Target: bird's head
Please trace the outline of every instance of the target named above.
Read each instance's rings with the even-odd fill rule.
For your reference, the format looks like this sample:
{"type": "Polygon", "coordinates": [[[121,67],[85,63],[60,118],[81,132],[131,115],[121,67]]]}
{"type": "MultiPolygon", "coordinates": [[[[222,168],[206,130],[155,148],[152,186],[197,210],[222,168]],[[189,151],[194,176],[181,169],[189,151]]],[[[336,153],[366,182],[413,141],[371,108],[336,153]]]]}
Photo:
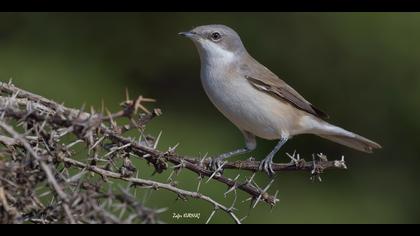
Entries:
{"type": "Polygon", "coordinates": [[[197,47],[201,57],[223,58],[232,57],[236,54],[236,56],[246,51],[238,34],[232,29],[226,26],[222,25],[203,25],[195,28],[187,32],[180,32],[179,34],[186,37],[191,39],[197,47]]]}

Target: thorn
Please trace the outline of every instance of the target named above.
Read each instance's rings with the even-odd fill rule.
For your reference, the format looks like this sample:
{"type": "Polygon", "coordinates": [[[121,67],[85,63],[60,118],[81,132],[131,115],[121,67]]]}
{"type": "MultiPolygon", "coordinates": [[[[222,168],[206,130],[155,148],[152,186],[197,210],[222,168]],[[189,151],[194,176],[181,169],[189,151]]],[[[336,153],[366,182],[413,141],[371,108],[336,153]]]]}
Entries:
{"type": "Polygon", "coordinates": [[[254,178],[256,174],[256,172],[254,172],[249,180],[246,180],[245,184],[251,184],[252,183],[254,178]]]}
{"type": "Polygon", "coordinates": [[[239,179],[240,175],[239,173],[233,180],[233,181],[237,181],[239,179]]]}
{"type": "Polygon", "coordinates": [[[246,160],[249,161],[254,161],[256,159],[252,156],[251,156],[246,160]]]}
{"type": "Polygon", "coordinates": [[[341,160],[335,160],[334,162],[334,166],[338,168],[348,169],[347,168],[345,161],[344,155],[343,154],[341,160]]]}
{"type": "Polygon", "coordinates": [[[288,153],[285,154],[291,159],[291,163],[294,165],[295,165],[296,168],[298,168],[298,166],[300,163],[300,154],[296,153],[296,151],[295,149],[292,155],[291,155],[288,153]]]}
{"type": "Polygon", "coordinates": [[[242,203],[244,203],[252,200],[253,198],[254,197],[250,197],[246,199],[241,202],[242,203]]]}
{"type": "Polygon", "coordinates": [[[208,219],[205,224],[208,224],[213,217],[217,209],[214,209],[210,215],[208,219]]]}
{"type": "Polygon", "coordinates": [[[321,153],[317,154],[317,156],[318,156],[320,160],[325,162],[328,161],[327,156],[325,154],[321,153]]]}
{"type": "Polygon", "coordinates": [[[113,120],[111,112],[106,108],[105,107],[107,115],[109,118],[112,128],[113,128],[117,127],[117,123],[113,120]]]}
{"type": "Polygon", "coordinates": [[[276,190],[275,194],[274,195],[274,200],[275,202],[273,203],[278,203],[276,202],[281,201],[277,198],[279,191],[280,190],[276,190]]]}
{"type": "Polygon", "coordinates": [[[313,181],[318,180],[320,182],[322,182],[321,174],[322,172],[322,168],[321,164],[318,168],[316,161],[315,156],[316,155],[312,154],[313,170],[312,168],[311,173],[312,176],[309,178],[313,181]]]}
{"type": "Polygon", "coordinates": [[[181,143],[178,143],[172,147],[169,147],[167,152],[169,153],[173,153],[179,145],[181,143]]]}
{"type": "Polygon", "coordinates": [[[233,211],[232,212],[235,210],[237,210],[234,206],[236,205],[237,199],[238,195],[237,197],[237,192],[235,188],[234,193],[234,199],[233,199],[231,207],[230,206],[229,211],[233,211]]]}
{"type": "Polygon", "coordinates": [[[132,145],[130,144],[132,143],[128,143],[124,145],[123,146],[111,148],[111,151],[104,155],[104,157],[108,157],[110,155],[115,152],[126,148],[132,145]]]}
{"type": "Polygon", "coordinates": [[[128,88],[126,86],[125,91],[125,100],[126,102],[130,101],[128,88]]]}
{"type": "Polygon", "coordinates": [[[221,171],[223,167],[227,162],[223,162],[218,169],[213,172],[213,173],[206,182],[207,183],[218,173],[220,172],[218,171],[221,171]]]}
{"type": "Polygon", "coordinates": [[[156,102],[156,99],[149,98],[145,98],[143,96],[141,101],[144,102],[156,102]]]}
{"type": "Polygon", "coordinates": [[[19,91],[15,91],[17,92],[13,94],[11,98],[14,99],[16,99],[20,91],[18,90],[19,91]]]}
{"type": "Polygon", "coordinates": [[[297,163],[298,161],[298,160],[296,157],[295,159],[296,151],[295,149],[292,155],[291,155],[288,153],[285,154],[290,158],[292,162],[297,163]]]}
{"type": "Polygon", "coordinates": [[[236,194],[233,202],[233,203],[230,208],[226,209],[230,212],[238,211],[238,209],[234,207],[234,206],[236,202],[236,198],[237,200],[236,194]]]}
{"type": "MultiPolygon", "coordinates": [[[[226,198],[228,196],[226,195],[233,191],[237,189],[237,185],[236,184],[232,186],[229,190],[224,193],[224,197],[226,198]]],[[[236,182],[240,176],[240,174],[238,174],[233,181],[234,181],[236,182]]]]}
{"type": "Polygon", "coordinates": [[[253,208],[257,207],[256,206],[259,202],[261,200],[262,194],[260,194],[257,198],[255,202],[252,207],[253,208]]]}
{"type": "Polygon", "coordinates": [[[86,168],[84,168],[81,172],[67,179],[66,180],[67,183],[70,183],[78,181],[80,179],[87,173],[86,168]]]}
{"type": "Polygon", "coordinates": [[[199,182],[198,183],[196,192],[198,193],[200,189],[202,181],[203,178],[201,176],[197,177],[199,178],[199,182]]]}
{"type": "Polygon", "coordinates": [[[46,192],[39,194],[39,196],[37,197],[42,198],[52,193],[51,191],[46,191],[46,192]]]}
{"type": "Polygon", "coordinates": [[[226,195],[233,191],[236,190],[237,187],[236,184],[235,185],[228,189],[229,190],[225,192],[224,195],[225,198],[228,196],[226,195]]]}
{"type": "Polygon", "coordinates": [[[156,208],[155,213],[160,214],[167,211],[169,208],[159,208],[161,209],[157,209],[156,208]]]}
{"type": "MultiPolygon", "coordinates": [[[[44,130],[46,123],[47,125],[47,120],[48,119],[44,120],[39,128],[39,130],[44,130]]],[[[49,115],[48,113],[47,118],[49,115]]]]}
{"type": "Polygon", "coordinates": [[[79,110],[77,117],[78,119],[83,112],[84,112],[86,106],[86,102],[85,104],[84,102],[79,110]]]}
{"type": "Polygon", "coordinates": [[[145,101],[143,97],[141,96],[139,96],[136,100],[134,105],[135,111],[136,113],[138,109],[139,108],[145,112],[149,114],[150,114],[150,111],[141,104],[142,101],[145,101]]]}
{"type": "Polygon", "coordinates": [[[204,161],[206,158],[208,154],[207,152],[200,161],[199,164],[202,168],[204,161]]]}
{"type": "Polygon", "coordinates": [[[171,171],[171,172],[168,178],[167,177],[167,181],[172,182],[175,180],[173,179],[172,178],[173,174],[174,176],[175,170],[171,171]]]}
{"type": "Polygon", "coordinates": [[[79,143],[83,143],[84,141],[80,139],[77,140],[71,143],[66,146],[66,149],[70,149],[70,148],[79,143]]]}
{"type": "Polygon", "coordinates": [[[313,176],[316,172],[316,162],[314,154],[312,154],[313,168],[311,171],[311,173],[313,176]]]}
{"type": "Polygon", "coordinates": [[[96,148],[97,145],[103,141],[105,137],[103,136],[97,140],[94,144],[94,145],[91,146],[88,151],[89,153],[95,148],[96,148]]]}
{"type": "Polygon", "coordinates": [[[104,114],[105,108],[104,100],[102,97],[101,102],[101,114],[104,114]]]}
{"type": "Polygon", "coordinates": [[[162,136],[162,131],[160,131],[157,137],[153,146],[153,149],[156,149],[158,145],[158,143],[160,140],[161,134],[162,136]]]}
{"type": "Polygon", "coordinates": [[[181,159],[181,162],[177,165],[171,167],[171,168],[176,169],[180,169],[185,167],[185,163],[183,159],[181,159]]]}
{"type": "Polygon", "coordinates": [[[257,204],[258,204],[261,199],[261,198],[263,195],[264,194],[265,194],[274,182],[274,179],[272,179],[267,186],[263,189],[258,197],[255,202],[252,208],[255,208],[257,204]]]}

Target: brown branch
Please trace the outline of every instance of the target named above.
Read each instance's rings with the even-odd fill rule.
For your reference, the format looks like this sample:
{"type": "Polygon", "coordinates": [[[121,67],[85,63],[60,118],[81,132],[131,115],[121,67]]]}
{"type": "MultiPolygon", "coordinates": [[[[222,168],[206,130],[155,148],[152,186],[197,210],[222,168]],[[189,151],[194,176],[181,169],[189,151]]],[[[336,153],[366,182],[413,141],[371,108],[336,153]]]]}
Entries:
{"type": "MultiPolygon", "coordinates": [[[[319,168],[323,170],[334,169],[339,170],[343,170],[347,169],[343,160],[335,161],[322,160],[322,159],[314,161],[305,161],[303,158],[298,160],[292,160],[288,163],[274,163],[272,167],[274,172],[295,171],[311,171],[315,168],[319,168]]],[[[223,170],[230,169],[243,170],[255,172],[259,172],[260,161],[248,160],[243,161],[227,162],[223,165],[223,170]]],[[[198,164],[200,162],[195,159],[187,158],[188,161],[194,164],[198,164]]],[[[201,163],[205,166],[210,165],[211,160],[206,160],[201,163]]]]}
{"type": "MultiPolygon", "coordinates": [[[[135,153],[141,157],[145,156],[146,160],[153,164],[158,172],[161,172],[167,168],[166,160],[176,165],[183,164],[185,168],[194,172],[201,176],[205,176],[209,177],[213,175],[212,171],[208,170],[202,166],[186,161],[184,157],[170,152],[163,152],[144,145],[139,144],[126,137],[120,135],[103,124],[99,128],[101,132],[124,145],[130,143],[134,153],[135,153]]],[[[78,119],[74,121],[57,116],[48,117],[45,115],[40,114],[35,111],[31,112],[29,116],[39,121],[43,121],[47,120],[52,123],[66,127],[70,127],[76,123],[83,126],[94,126],[101,123],[98,119],[103,120],[104,115],[98,114],[94,115],[87,113],[64,107],[54,102],[45,102],[50,110],[51,114],[55,113],[56,109],[60,109],[74,117],[83,117],[86,119],[82,120],[78,119]]],[[[213,177],[213,179],[222,183],[231,188],[235,186],[239,189],[251,195],[255,198],[263,196],[262,200],[273,206],[278,200],[273,196],[263,192],[258,188],[247,182],[243,183],[238,183],[226,177],[217,175],[213,177]]],[[[20,92],[21,90],[12,85],[3,83],[4,84],[0,84],[0,91],[6,90],[8,94],[18,94],[18,97],[28,99],[30,102],[36,100],[39,96],[33,98],[31,93],[25,92],[20,92]]],[[[29,111],[21,111],[10,108],[1,110],[7,115],[13,116],[18,119],[28,117],[27,112],[29,111]]],[[[44,97],[41,101],[48,101],[44,97]]]]}
{"type": "MultiPolygon", "coordinates": [[[[134,100],[130,100],[127,93],[127,99],[122,104],[122,110],[115,113],[102,114],[94,111],[86,112],[81,109],[69,108],[43,97],[16,87],[12,84],[0,82],[0,125],[11,137],[0,135],[0,142],[7,147],[20,146],[35,159],[39,162],[48,180],[59,197],[64,201],[63,208],[70,223],[78,223],[79,219],[73,219],[72,205],[67,203],[73,199],[66,194],[56,179],[59,175],[54,177],[47,162],[64,162],[65,166],[72,166],[101,175],[103,179],[112,178],[123,180],[138,185],[165,189],[176,193],[180,196],[186,196],[203,200],[213,204],[216,209],[221,209],[232,217],[236,223],[241,223],[231,209],[216,202],[211,198],[202,194],[181,189],[169,184],[131,177],[136,170],[129,160],[129,154],[133,154],[138,157],[146,160],[154,166],[156,172],[161,173],[167,169],[169,163],[173,165],[175,170],[185,169],[196,173],[200,178],[205,177],[226,185],[229,189],[227,193],[238,189],[250,195],[251,199],[255,201],[254,206],[261,200],[272,206],[279,200],[267,192],[272,182],[266,188],[260,188],[253,182],[253,178],[244,182],[238,181],[238,177],[234,179],[216,173],[209,168],[210,158],[205,159],[183,156],[176,153],[174,148],[164,151],[156,149],[157,140],[149,136],[143,135],[145,125],[153,119],[161,114],[160,109],[153,109],[151,112],[143,106],[141,102],[153,102],[153,99],[138,97],[134,100]],[[71,153],[69,149],[78,143],[85,143],[89,150],[88,154],[93,156],[89,164],[69,158],[71,153]],[[16,120],[25,125],[25,135],[20,135],[10,125],[2,121],[6,118],[16,120]],[[74,133],[79,139],[63,147],[58,144],[59,140],[68,133],[74,133]],[[137,141],[132,138],[123,136],[125,132],[135,129],[139,130],[144,141],[137,141]],[[118,168],[113,159],[118,157],[124,161],[119,173],[110,169],[118,168]],[[102,158],[107,164],[103,167],[99,167],[96,163],[101,160],[100,149],[108,150],[102,158]],[[122,118],[128,119],[129,124],[122,126],[117,125],[117,120],[122,118]],[[47,124],[51,129],[47,131],[44,126],[47,124]],[[40,142],[43,149],[35,151],[35,148],[39,149],[40,142]],[[137,113],[140,109],[143,113],[137,113]],[[31,137],[29,133],[35,133],[31,137]]],[[[323,155],[314,156],[312,161],[307,162],[300,158],[298,154],[290,155],[290,163],[278,163],[273,165],[273,170],[277,172],[286,171],[307,171],[317,178],[324,171],[330,169],[346,169],[344,159],[340,160],[330,161],[323,155]]],[[[260,162],[251,160],[224,163],[222,170],[233,169],[250,171],[255,174],[259,169],[260,162]]],[[[100,216],[112,222],[117,220],[107,212],[102,212],[100,216]]],[[[93,204],[91,208],[97,212],[101,208],[93,204]]]]}
{"type": "Polygon", "coordinates": [[[79,168],[89,170],[102,176],[126,181],[138,186],[143,187],[151,187],[154,189],[164,189],[175,193],[179,196],[184,197],[189,197],[203,200],[213,205],[216,209],[220,209],[222,210],[231,216],[235,223],[240,224],[241,223],[237,216],[233,212],[233,210],[221,204],[209,197],[200,193],[196,192],[189,191],[178,188],[170,184],[161,183],[156,181],[148,180],[139,178],[129,177],[124,177],[119,173],[114,172],[105,170],[96,166],[90,166],[83,163],[67,157],[63,157],[62,161],[68,164],[79,167],[79,168]]]}
{"type": "Polygon", "coordinates": [[[65,192],[63,191],[61,187],[57,182],[50,168],[45,162],[42,157],[38,156],[38,155],[32,148],[26,140],[24,139],[10,126],[1,121],[0,122],[0,127],[10,134],[16,140],[29,152],[31,156],[33,156],[36,160],[40,162],[41,167],[47,176],[48,180],[48,181],[54,188],[57,194],[63,201],[67,201],[67,196],[65,192]]]}

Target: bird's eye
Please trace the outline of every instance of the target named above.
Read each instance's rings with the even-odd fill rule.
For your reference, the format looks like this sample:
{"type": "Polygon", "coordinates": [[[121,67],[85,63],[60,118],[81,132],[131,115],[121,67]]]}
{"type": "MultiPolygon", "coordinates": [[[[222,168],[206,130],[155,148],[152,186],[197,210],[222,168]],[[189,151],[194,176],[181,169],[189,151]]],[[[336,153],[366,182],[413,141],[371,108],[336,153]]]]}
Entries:
{"type": "Polygon", "coordinates": [[[221,38],[222,37],[220,33],[218,32],[213,32],[211,35],[211,39],[214,41],[219,41],[221,38]]]}

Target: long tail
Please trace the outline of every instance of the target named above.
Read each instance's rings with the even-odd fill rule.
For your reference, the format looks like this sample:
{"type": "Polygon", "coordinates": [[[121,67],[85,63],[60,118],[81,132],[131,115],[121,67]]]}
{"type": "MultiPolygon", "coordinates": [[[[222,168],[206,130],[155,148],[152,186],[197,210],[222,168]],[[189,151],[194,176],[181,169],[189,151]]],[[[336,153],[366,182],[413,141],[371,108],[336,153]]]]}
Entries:
{"type": "Polygon", "coordinates": [[[366,138],[359,135],[343,129],[339,127],[333,125],[326,122],[322,122],[322,128],[316,130],[319,131],[313,133],[321,137],[329,140],[343,145],[363,152],[372,153],[374,149],[378,149],[383,148],[379,144],[366,138]]]}

